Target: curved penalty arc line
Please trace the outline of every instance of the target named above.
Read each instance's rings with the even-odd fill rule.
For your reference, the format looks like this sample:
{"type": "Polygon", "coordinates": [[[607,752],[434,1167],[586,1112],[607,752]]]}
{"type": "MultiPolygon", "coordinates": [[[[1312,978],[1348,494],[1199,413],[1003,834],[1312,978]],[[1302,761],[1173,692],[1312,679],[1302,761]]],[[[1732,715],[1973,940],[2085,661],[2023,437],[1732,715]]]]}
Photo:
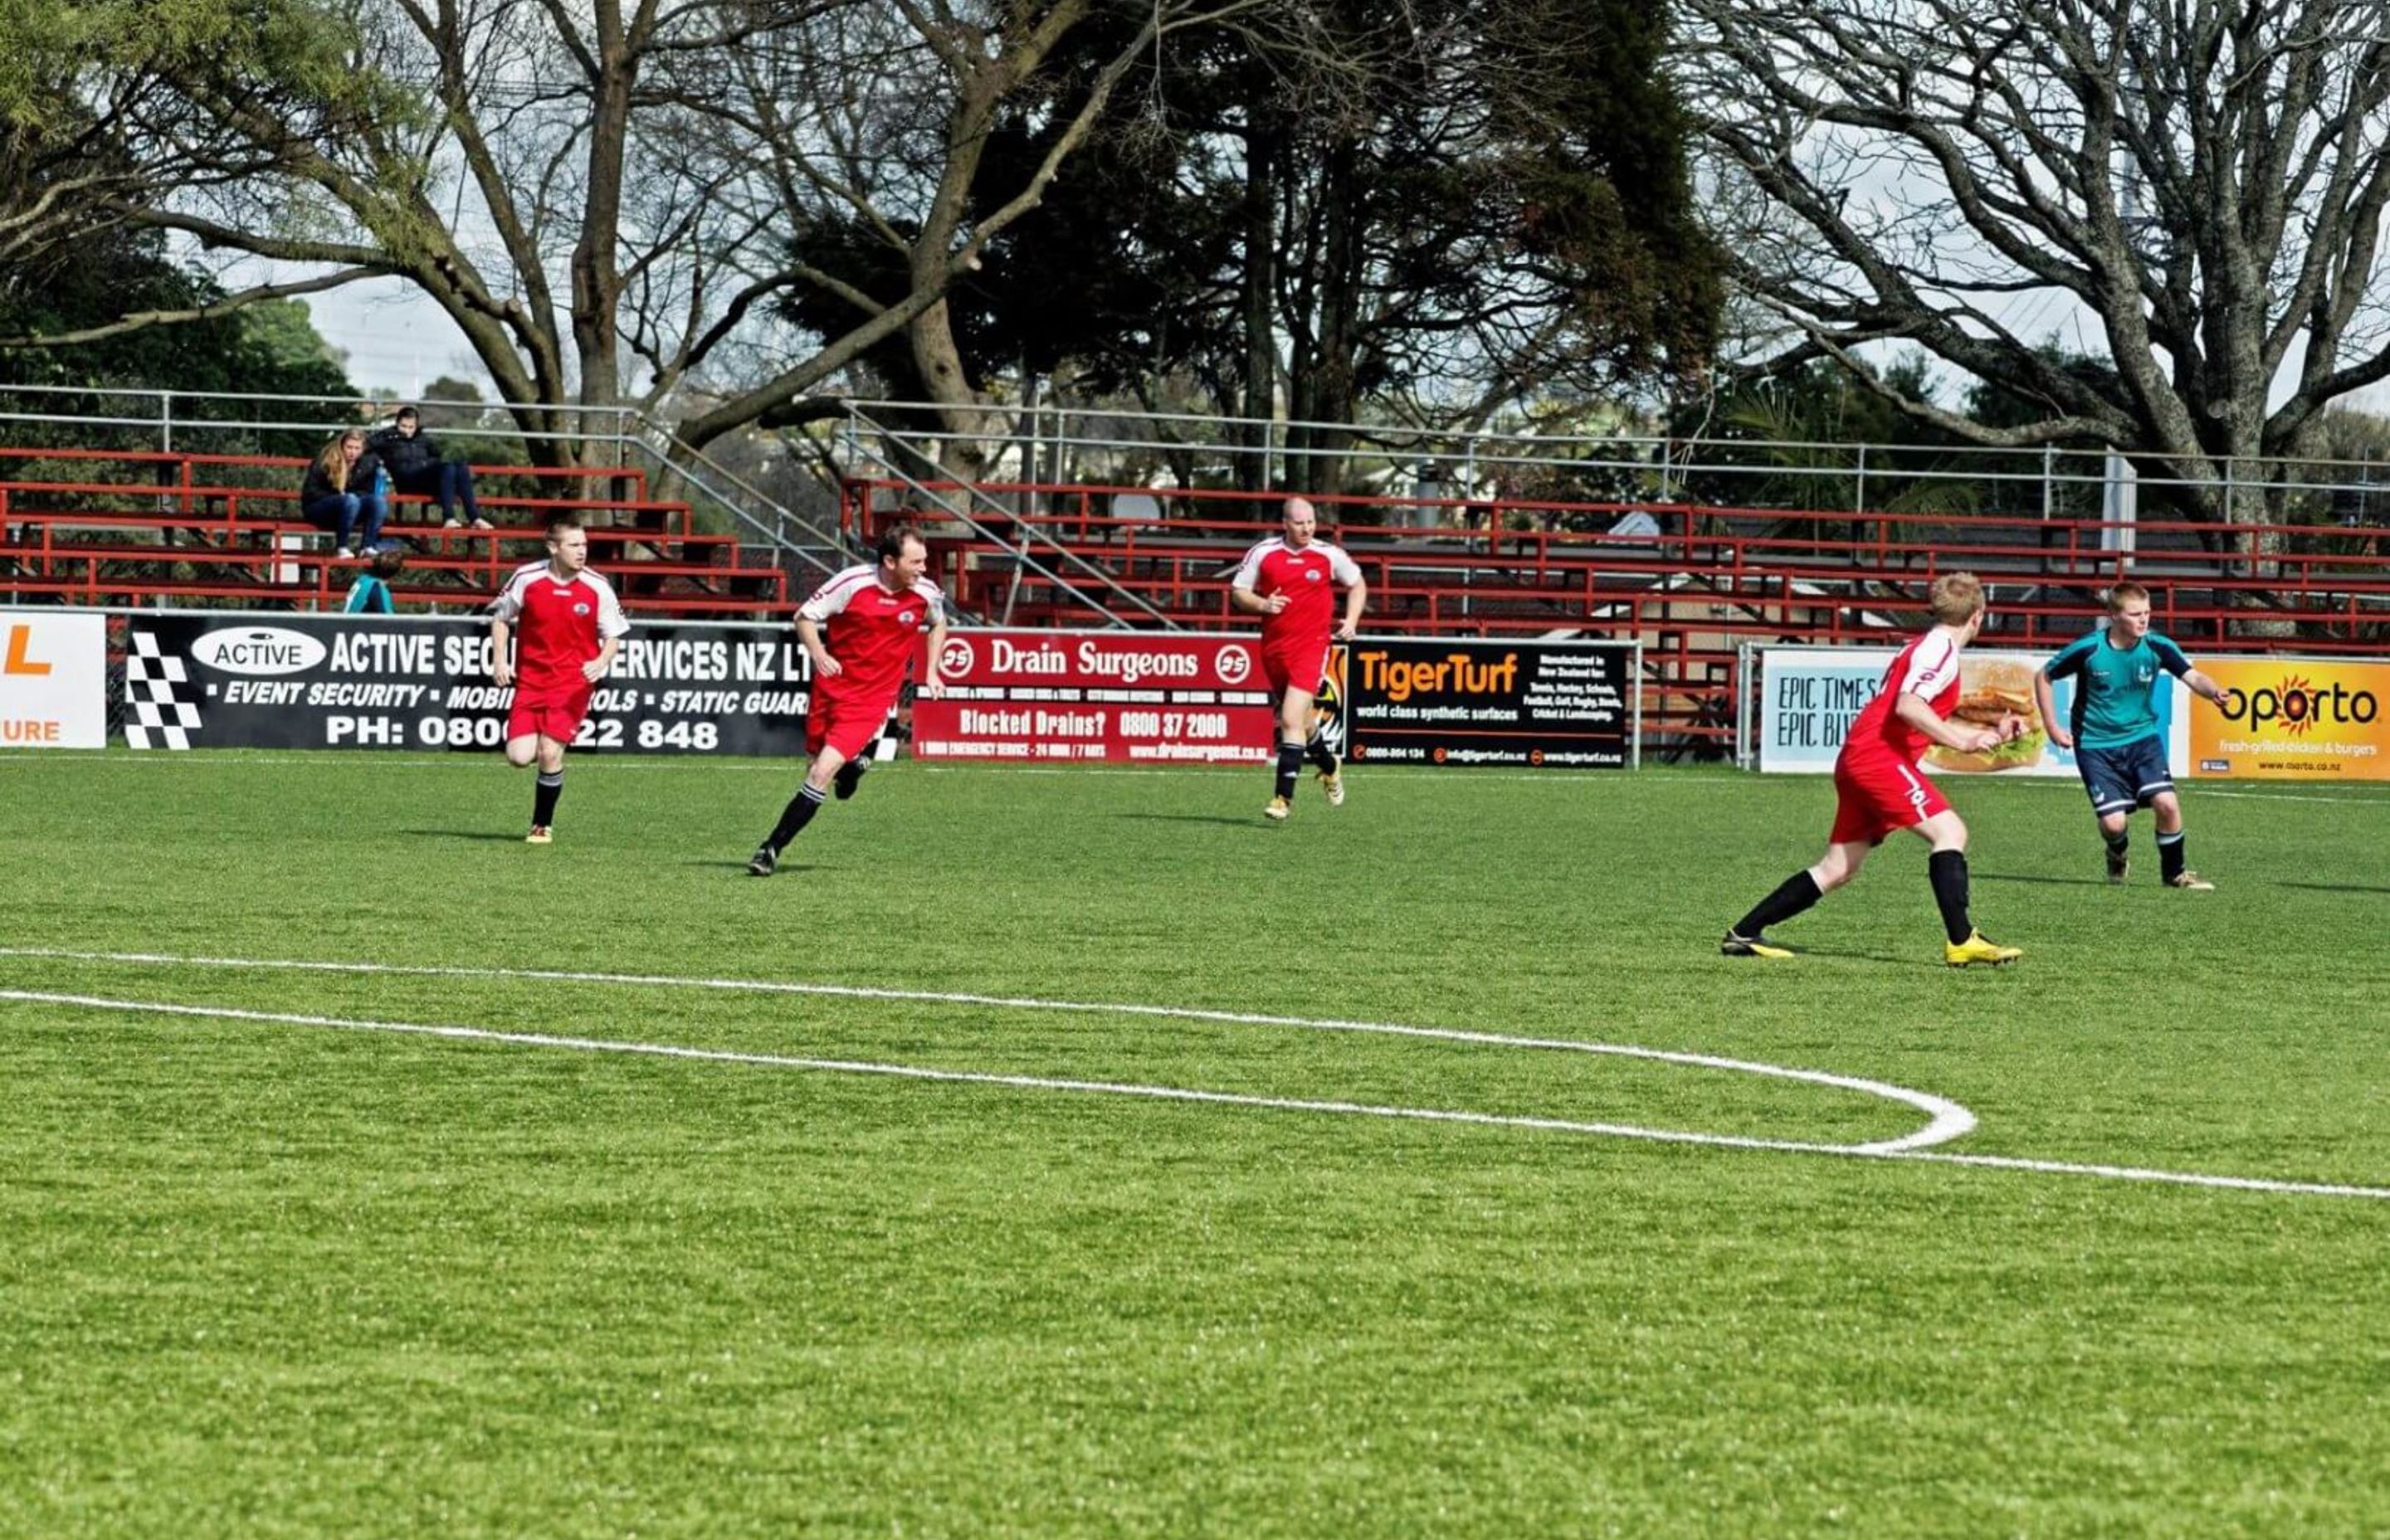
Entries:
{"type": "Polygon", "coordinates": [[[1096,1094],[1281,1110],[1445,1123],[1782,1152],[1882,1156],[1897,1153],[1879,1146],[1813,1143],[1512,1114],[1231,1093],[1187,1087],[943,1069],[920,1065],[777,1055],[429,1023],[404,1022],[113,998],[57,992],[0,990],[0,999],[123,1013],[153,1014],[433,1037],[445,1040],[826,1072],[1023,1089],[1096,1094]]]}
{"type": "MultiPolygon", "coordinates": [[[[1498,1047],[1598,1055],[1795,1082],[1895,1101],[1924,1113],[1928,1122],[1909,1134],[1855,1146],[1822,1144],[1814,1148],[1895,1153],[1943,1145],[1973,1130],[1977,1121],[1966,1107],[1940,1096],[1870,1079],[1743,1059],[1642,1046],[1383,1022],[1124,1003],[1055,1000],[1034,997],[775,981],[300,959],[268,959],[0,947],[0,956],[135,965],[520,981],[675,988],[973,1007],[1014,1010],[1109,1015],[1380,1035],[1498,1047]]],[[[1638,1129],[1635,1136],[1711,1141],[1728,1137],[1685,1131],[1638,1129]]]]}
{"type": "Polygon", "coordinates": [[[2003,1171],[2260,1193],[2390,1201],[2390,1187],[2275,1179],[1923,1149],[1780,1140],[1513,1115],[1250,1095],[1176,1087],[937,1069],[932,1067],[773,1055],[420,1023],[408,1023],[129,1000],[49,992],[0,990],[0,999],[96,1009],[313,1026],[504,1045],[897,1077],[924,1081],[1115,1096],[1279,1110],[1489,1126],[1758,1151],[1955,1165],[2003,1171]]]}

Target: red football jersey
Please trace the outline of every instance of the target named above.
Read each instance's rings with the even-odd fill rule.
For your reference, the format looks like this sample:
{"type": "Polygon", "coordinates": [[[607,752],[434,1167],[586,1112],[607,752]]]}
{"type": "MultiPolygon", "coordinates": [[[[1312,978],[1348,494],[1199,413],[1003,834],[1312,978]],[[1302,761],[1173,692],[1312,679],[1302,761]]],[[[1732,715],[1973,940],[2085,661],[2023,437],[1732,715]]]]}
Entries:
{"type": "Polygon", "coordinates": [[[568,581],[555,578],[549,561],[543,559],[519,568],[491,607],[493,615],[515,628],[515,664],[520,692],[569,691],[586,687],[582,667],[599,654],[604,640],[623,635],[631,628],[609,583],[588,568],[568,581]]]}
{"type": "Polygon", "coordinates": [[[846,568],[829,580],[800,607],[800,614],[825,627],[824,645],[843,669],[840,674],[817,679],[815,687],[826,696],[842,699],[866,699],[883,695],[893,701],[924,632],[944,621],[943,595],[928,579],[918,580],[909,590],[892,592],[879,581],[877,566],[867,564],[846,568]]]}
{"type": "Polygon", "coordinates": [[[1947,720],[1960,695],[1960,648],[1948,634],[1937,627],[1910,641],[1892,661],[1878,694],[1855,719],[1842,751],[1843,757],[1882,759],[1889,755],[1913,767],[1933,740],[1894,715],[1894,708],[1901,693],[1921,695],[1937,716],[1947,720]]]}
{"type": "Polygon", "coordinates": [[[1358,567],[1338,545],[1316,540],[1299,549],[1289,547],[1281,537],[1274,537],[1256,544],[1246,553],[1232,580],[1232,588],[1249,591],[1263,598],[1284,592],[1289,602],[1278,614],[1263,616],[1264,644],[1326,638],[1333,628],[1336,609],[1335,589],[1354,587],[1363,580],[1358,567]]]}

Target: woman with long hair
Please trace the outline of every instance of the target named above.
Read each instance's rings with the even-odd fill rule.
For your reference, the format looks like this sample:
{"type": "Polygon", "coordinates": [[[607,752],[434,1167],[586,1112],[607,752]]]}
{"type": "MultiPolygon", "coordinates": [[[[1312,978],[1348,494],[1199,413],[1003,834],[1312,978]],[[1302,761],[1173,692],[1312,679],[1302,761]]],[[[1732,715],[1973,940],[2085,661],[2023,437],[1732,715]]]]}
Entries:
{"type": "Polygon", "coordinates": [[[302,518],[335,535],[337,558],[353,558],[352,533],[362,530],[362,548],[369,554],[377,547],[388,508],[380,488],[382,473],[379,460],[367,449],[364,430],[353,428],[328,441],[309,466],[302,482],[301,504],[302,518]]]}

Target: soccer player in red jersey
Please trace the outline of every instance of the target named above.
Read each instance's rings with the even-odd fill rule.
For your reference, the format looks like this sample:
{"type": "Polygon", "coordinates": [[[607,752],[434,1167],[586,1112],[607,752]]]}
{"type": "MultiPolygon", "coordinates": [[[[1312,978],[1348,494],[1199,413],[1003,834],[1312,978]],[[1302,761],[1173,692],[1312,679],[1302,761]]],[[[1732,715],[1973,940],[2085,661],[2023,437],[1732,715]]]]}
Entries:
{"type": "Polygon", "coordinates": [[[1259,542],[1247,552],[1231,581],[1231,604],[1240,611],[1263,617],[1262,658],[1265,675],[1279,718],[1273,796],[1264,812],[1272,820],[1285,820],[1306,752],[1317,768],[1330,805],[1342,805],[1344,789],[1336,757],[1312,731],[1312,711],[1332,641],[1353,638],[1368,593],[1360,570],[1342,548],[1316,538],[1317,515],[1312,504],[1298,495],[1283,502],[1281,536],[1259,542]],[[1335,620],[1335,588],[1344,589],[1343,617],[1335,620]]]}
{"type": "Polygon", "coordinates": [[[499,687],[515,686],[504,752],[515,767],[538,764],[534,805],[527,843],[550,843],[555,809],[562,790],[564,756],[585,715],[595,686],[610,670],[628,624],[610,584],[588,567],[588,540],[581,523],[572,516],[558,516],[546,524],[547,559],[519,568],[492,606],[493,677],[499,687]]]}
{"type": "Polygon", "coordinates": [[[876,563],[851,566],[833,576],[800,607],[794,625],[814,669],[805,735],[810,762],[803,784],[747,866],[758,878],[775,874],[780,852],[807,824],[834,787],[841,801],[852,796],[868,762],[861,757],[880,734],[898,699],[907,666],[921,647],[921,633],[928,630],[928,661],[920,693],[932,699],[944,693],[938,673],[945,631],[943,595],[926,577],[927,545],[912,527],[899,524],[884,532],[875,545],[876,563]]]}
{"type": "Polygon", "coordinates": [[[1930,843],[1930,882],[1946,927],[1945,962],[1953,967],[2011,962],[2022,950],[1991,943],[1975,930],[1969,918],[1966,826],[1918,764],[1929,743],[1972,752],[1986,751],[2025,729],[2022,717],[2006,718],[1997,726],[1954,725],[1947,720],[1960,699],[1960,654],[1978,634],[1986,611],[1982,584],[1970,572],[1952,572],[1934,581],[1929,596],[1936,624],[1905,647],[1894,661],[1877,695],[1854,721],[1833,771],[1839,805],[1826,852],[1816,864],[1788,879],[1726,933],[1720,947],[1725,956],[1785,958],[1794,954],[1766,940],[1765,929],[1800,914],[1857,873],[1870,851],[1894,830],[1908,829],[1930,843]]]}

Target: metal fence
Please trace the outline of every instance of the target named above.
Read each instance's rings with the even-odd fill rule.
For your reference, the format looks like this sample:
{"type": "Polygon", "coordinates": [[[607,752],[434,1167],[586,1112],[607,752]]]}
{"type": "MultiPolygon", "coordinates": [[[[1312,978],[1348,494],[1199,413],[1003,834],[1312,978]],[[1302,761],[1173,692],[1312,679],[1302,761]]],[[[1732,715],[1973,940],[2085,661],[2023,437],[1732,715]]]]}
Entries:
{"type": "MultiPolygon", "coordinates": [[[[2009,449],[1649,435],[1633,431],[1470,430],[1381,423],[1335,424],[1048,404],[974,407],[975,434],[951,432],[939,408],[919,403],[853,399],[841,417],[812,430],[821,459],[800,469],[827,479],[899,465],[925,477],[967,459],[981,480],[1256,490],[1293,484],[1432,505],[1495,497],[1549,502],[1662,502],[1814,511],[2000,513],[2131,522],[2138,505],[2200,506],[2239,521],[2367,526],[2390,521],[2390,462],[2275,457],[2214,460],[2214,475],[2170,475],[2153,456],[2057,446],[2009,449]]],[[[388,413],[395,404],[374,399],[0,384],[0,443],[240,454],[310,454],[328,433],[388,413]]],[[[508,447],[526,459],[534,441],[571,441],[574,461],[643,467],[765,544],[835,548],[838,535],[816,508],[800,509],[633,406],[561,404],[536,409],[554,428],[526,430],[502,404],[425,401],[426,425],[443,433],[508,447]]]]}
{"type": "Polygon", "coordinates": [[[2131,524],[2144,505],[2157,517],[2179,518],[2194,508],[2234,522],[2370,524],[2390,520],[2390,462],[2318,459],[2217,459],[2214,476],[2170,475],[2153,456],[2057,446],[2003,449],[1590,432],[1448,430],[1388,424],[1325,424],[1046,404],[978,410],[983,428],[975,437],[943,430],[935,412],[913,402],[853,401],[837,429],[842,464],[976,465],[981,479],[1035,483],[1091,482],[1169,490],[1292,487],[1416,501],[1423,525],[1454,501],[1646,502],[1827,512],[1995,512],[2131,524]]]}
{"type": "MultiPolygon", "coordinates": [[[[645,470],[654,496],[689,503],[702,528],[731,533],[765,551],[801,581],[832,572],[854,554],[835,526],[835,494],[827,490],[806,508],[769,494],[719,457],[687,444],[633,407],[564,405],[539,409],[556,427],[527,430],[504,407],[484,403],[418,402],[427,430],[442,435],[477,464],[531,463],[537,444],[552,446],[548,459],[645,470]]],[[[0,383],[0,443],[19,447],[299,456],[314,454],[331,434],[384,419],[400,404],[377,398],[188,392],[0,383]]]]}

